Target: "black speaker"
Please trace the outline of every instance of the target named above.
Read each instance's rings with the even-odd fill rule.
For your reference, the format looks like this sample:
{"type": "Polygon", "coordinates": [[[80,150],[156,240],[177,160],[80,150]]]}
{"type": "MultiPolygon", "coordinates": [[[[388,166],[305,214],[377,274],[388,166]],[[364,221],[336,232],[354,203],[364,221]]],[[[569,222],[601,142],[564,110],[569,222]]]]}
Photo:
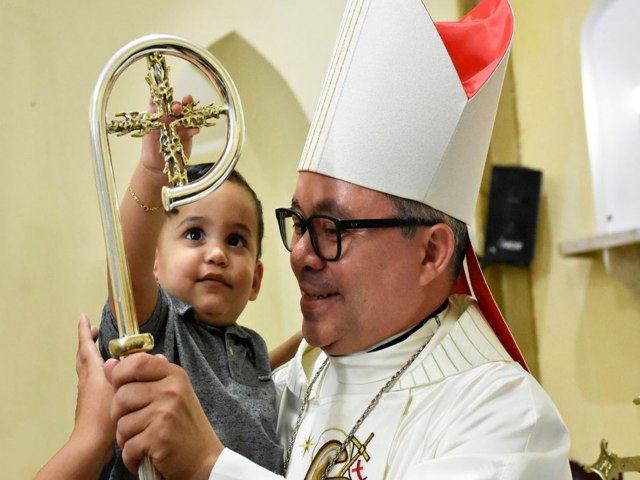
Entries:
{"type": "Polygon", "coordinates": [[[498,264],[507,264],[521,266],[528,266],[533,258],[542,179],[542,172],[524,167],[512,166],[494,166],[492,171],[488,215],[486,227],[485,253],[483,259],[483,265],[498,264]]]}

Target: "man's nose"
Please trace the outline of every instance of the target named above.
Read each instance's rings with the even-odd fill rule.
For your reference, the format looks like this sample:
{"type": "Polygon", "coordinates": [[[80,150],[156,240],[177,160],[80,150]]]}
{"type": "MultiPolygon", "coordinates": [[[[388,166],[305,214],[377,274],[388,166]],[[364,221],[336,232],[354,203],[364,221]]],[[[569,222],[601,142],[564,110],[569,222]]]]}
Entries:
{"type": "Polygon", "coordinates": [[[297,241],[291,248],[290,259],[291,264],[294,269],[306,267],[310,267],[316,269],[321,268],[324,262],[316,253],[313,247],[310,230],[307,230],[297,241]]]}

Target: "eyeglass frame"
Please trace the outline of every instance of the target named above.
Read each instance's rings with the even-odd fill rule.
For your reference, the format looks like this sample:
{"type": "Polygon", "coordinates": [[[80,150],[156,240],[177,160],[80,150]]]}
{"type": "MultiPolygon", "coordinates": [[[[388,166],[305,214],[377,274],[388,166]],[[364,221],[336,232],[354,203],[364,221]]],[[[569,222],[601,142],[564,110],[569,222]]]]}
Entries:
{"type": "Polygon", "coordinates": [[[341,219],[332,215],[322,214],[315,214],[305,218],[301,213],[294,209],[288,208],[277,208],[275,211],[281,238],[286,249],[291,253],[293,246],[287,245],[287,235],[284,220],[288,213],[290,217],[295,216],[300,222],[301,231],[300,236],[300,240],[308,230],[310,234],[311,244],[315,253],[321,260],[330,262],[339,260],[342,253],[342,235],[344,231],[356,229],[396,228],[401,227],[424,226],[432,226],[440,222],[431,222],[416,218],[404,218],[398,217],[370,219],[341,219]],[[318,244],[316,234],[311,227],[313,220],[318,218],[329,220],[336,226],[336,255],[332,258],[327,258],[320,252],[320,248],[318,244]]]}

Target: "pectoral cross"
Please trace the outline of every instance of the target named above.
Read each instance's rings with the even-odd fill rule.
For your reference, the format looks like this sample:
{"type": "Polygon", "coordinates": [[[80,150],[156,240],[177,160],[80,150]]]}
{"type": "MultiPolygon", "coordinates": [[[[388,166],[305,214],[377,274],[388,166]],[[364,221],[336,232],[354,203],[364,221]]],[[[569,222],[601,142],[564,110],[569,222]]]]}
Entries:
{"type": "Polygon", "coordinates": [[[114,115],[120,119],[111,121],[107,128],[107,133],[115,133],[119,136],[130,134],[134,137],[141,137],[153,130],[160,130],[160,149],[165,161],[164,171],[171,186],[181,186],[187,183],[186,165],[188,160],[185,153],[177,131],[178,127],[209,127],[215,125],[210,119],[218,119],[220,115],[227,113],[227,107],[214,106],[213,104],[199,108],[198,101],[185,105],[180,115],[174,115],[171,110],[171,105],[173,101],[173,91],[168,78],[169,68],[163,55],[158,52],[154,52],[147,56],[147,64],[148,72],[145,78],[150,88],[152,100],[156,107],[156,112],[140,112],[136,111],[122,112],[114,115]],[[166,116],[172,120],[166,123],[162,120],[166,116]]]}
{"type": "MultiPolygon", "coordinates": [[[[351,456],[350,454],[351,460],[343,466],[339,473],[339,477],[340,479],[361,456],[367,461],[369,461],[370,457],[366,449],[369,442],[371,441],[375,434],[371,433],[365,442],[361,444],[354,436],[351,440],[352,446],[351,456]]],[[[360,477],[360,472],[357,472],[359,479],[360,477]]],[[[362,469],[360,466],[360,470],[362,469]]]]}

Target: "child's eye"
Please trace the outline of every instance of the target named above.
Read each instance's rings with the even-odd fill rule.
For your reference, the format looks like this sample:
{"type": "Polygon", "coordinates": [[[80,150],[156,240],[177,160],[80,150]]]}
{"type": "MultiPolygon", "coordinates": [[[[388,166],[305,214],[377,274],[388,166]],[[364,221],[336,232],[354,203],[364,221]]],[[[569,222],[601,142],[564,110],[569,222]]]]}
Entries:
{"type": "Polygon", "coordinates": [[[244,237],[240,235],[237,234],[233,234],[228,237],[228,244],[233,247],[244,247],[248,244],[247,243],[244,237]]]}
{"type": "Polygon", "coordinates": [[[185,233],[185,238],[189,240],[196,241],[202,240],[203,236],[203,234],[201,230],[197,229],[190,229],[185,233]]]}

